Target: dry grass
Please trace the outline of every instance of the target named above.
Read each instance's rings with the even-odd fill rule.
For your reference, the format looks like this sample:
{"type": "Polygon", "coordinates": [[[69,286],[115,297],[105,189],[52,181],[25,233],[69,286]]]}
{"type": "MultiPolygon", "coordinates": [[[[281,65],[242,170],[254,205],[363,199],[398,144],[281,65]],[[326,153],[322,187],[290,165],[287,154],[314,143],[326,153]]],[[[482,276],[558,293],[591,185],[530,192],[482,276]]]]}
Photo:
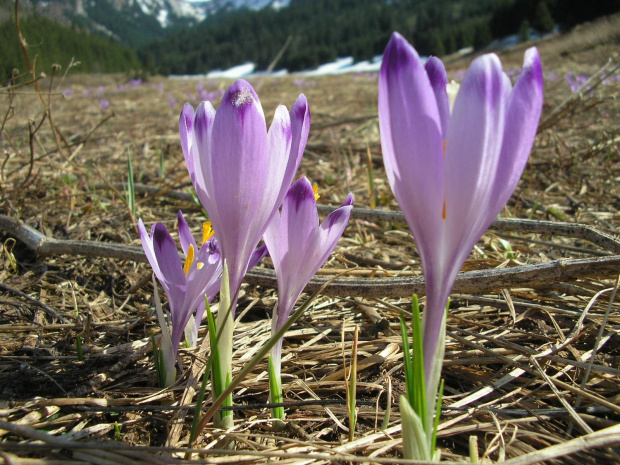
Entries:
{"type": "MultiPolygon", "coordinates": [[[[148,335],[159,330],[153,312],[149,267],[131,260],[64,255],[37,257],[28,245],[5,233],[0,266],[0,458],[7,464],[70,464],[177,463],[183,455],[193,414],[191,406],[207,349],[202,331],[198,349],[181,351],[185,372],[173,389],[157,390],[148,335]],[[84,337],[84,361],[77,361],[76,336],[84,337]]],[[[444,373],[446,388],[439,438],[444,461],[467,462],[473,436],[481,462],[506,460],[510,463],[617,463],[620,432],[618,425],[620,307],[610,298],[617,283],[593,272],[581,279],[506,287],[483,294],[452,295],[444,373]]],[[[154,79],[140,86],[117,89],[124,77],[72,75],[65,79],[41,80],[41,89],[54,91],[41,102],[30,86],[0,90],[1,118],[11,105],[0,141],[3,156],[1,169],[2,213],[57,239],[139,245],[134,223],[118,183],[127,179],[126,156],[132,156],[137,183],[161,189],[137,195],[137,214],[148,224],[162,220],[171,228],[179,208],[197,231],[204,215],[199,207],[174,191],[190,192],[176,127],[182,101],[198,102],[197,82],[154,79]],[[102,111],[97,96],[100,85],[111,108],[102,111]],[[50,107],[57,136],[43,114],[50,107]],[[66,98],[58,93],[65,88],[74,92],[66,98]],[[179,102],[171,109],[169,97],[179,102]]],[[[263,360],[234,394],[236,424],[226,436],[235,440],[236,450],[221,449],[221,433],[208,427],[198,441],[193,463],[280,461],[284,463],[358,462],[399,463],[402,451],[397,400],[403,385],[397,315],[410,307],[410,298],[335,297],[326,292],[285,338],[283,362],[287,423],[282,429],[269,424],[267,364],[263,360]],[[354,441],[348,441],[342,354],[349,361],[354,325],[360,326],[358,391],[359,417],[354,441]],[[387,430],[380,429],[388,403],[393,407],[387,430]]],[[[615,237],[620,220],[619,82],[610,82],[571,99],[552,126],[540,132],[525,175],[505,212],[506,216],[587,224],[615,237]]],[[[307,95],[313,116],[311,135],[300,172],[320,185],[321,203],[338,205],[351,190],[359,207],[397,210],[382,167],[376,115],[376,75],[311,78],[298,83],[297,77],[253,80],[269,121],[277,104],[291,105],[300,91],[307,95]],[[371,193],[368,184],[369,165],[375,182],[371,193]]],[[[404,223],[359,218],[352,221],[324,272],[332,274],[354,267],[353,279],[422,275],[414,243],[404,223]]],[[[466,271],[538,264],[560,259],[593,258],[614,253],[580,239],[553,234],[510,233],[487,232],[466,264],[466,271]]],[[[601,33],[601,26],[588,26],[567,37],[547,38],[540,46],[546,73],[558,73],[558,80],[547,80],[543,120],[571,95],[562,75],[567,71],[592,75],[617,54],[617,33],[601,33]]],[[[272,287],[247,284],[240,299],[235,337],[235,370],[240,369],[268,337],[275,292],[272,287]]],[[[508,68],[522,61],[521,48],[503,56],[508,68]]],[[[221,91],[229,82],[204,82],[205,90],[221,91]]],[[[465,67],[464,60],[448,62],[450,73],[465,67]]]]}

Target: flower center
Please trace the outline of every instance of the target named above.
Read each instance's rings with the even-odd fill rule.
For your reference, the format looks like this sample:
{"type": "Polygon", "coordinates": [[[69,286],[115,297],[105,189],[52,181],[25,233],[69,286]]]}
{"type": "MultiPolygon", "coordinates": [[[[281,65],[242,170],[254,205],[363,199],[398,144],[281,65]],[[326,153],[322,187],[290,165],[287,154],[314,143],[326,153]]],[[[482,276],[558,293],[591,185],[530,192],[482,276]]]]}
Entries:
{"type": "Polygon", "coordinates": [[[210,222],[207,222],[203,223],[203,233],[202,242],[203,246],[214,234],[214,231],[212,227],[212,223],[210,222]]]}

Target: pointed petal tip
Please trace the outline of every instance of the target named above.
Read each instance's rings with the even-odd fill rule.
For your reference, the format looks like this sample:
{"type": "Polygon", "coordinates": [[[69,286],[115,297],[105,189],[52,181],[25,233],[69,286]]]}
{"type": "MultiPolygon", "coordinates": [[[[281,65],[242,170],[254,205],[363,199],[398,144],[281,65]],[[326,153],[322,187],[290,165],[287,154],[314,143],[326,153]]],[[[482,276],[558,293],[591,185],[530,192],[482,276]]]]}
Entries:
{"type": "Polygon", "coordinates": [[[181,111],[181,115],[182,117],[186,117],[190,116],[193,118],[195,111],[193,106],[188,102],[186,102],[183,107],[181,111]]]}
{"type": "Polygon", "coordinates": [[[342,207],[349,206],[353,207],[352,206],[354,205],[354,196],[352,192],[350,192],[347,196],[344,202],[343,201],[342,207]]]}
{"type": "Polygon", "coordinates": [[[164,224],[160,222],[153,224],[152,232],[153,240],[155,245],[157,245],[169,240],[174,242],[169,232],[164,224]]]}
{"type": "Polygon", "coordinates": [[[314,195],[314,191],[311,184],[307,178],[303,176],[294,183],[290,188],[286,196],[288,200],[292,203],[296,211],[298,211],[304,202],[310,202],[317,203],[314,195]]]}
{"type": "Polygon", "coordinates": [[[252,104],[256,104],[260,105],[259,99],[254,89],[250,83],[242,79],[239,79],[230,86],[225,95],[223,101],[227,101],[235,107],[240,108],[244,108],[252,104]]]}
{"type": "Polygon", "coordinates": [[[248,269],[249,270],[256,266],[263,258],[267,255],[268,251],[267,247],[265,243],[264,243],[258,247],[252,254],[249,262],[248,269]]]}
{"type": "Polygon", "coordinates": [[[427,59],[424,65],[430,81],[433,87],[443,87],[447,86],[448,82],[448,77],[443,63],[438,57],[432,56],[427,59]]]}
{"type": "Polygon", "coordinates": [[[524,65],[522,75],[531,74],[536,83],[542,86],[543,84],[543,79],[542,64],[540,58],[539,53],[536,47],[532,47],[526,50],[524,58],[524,65]]]}
{"type": "MultiPolygon", "coordinates": [[[[216,113],[210,101],[204,101],[200,103],[196,109],[194,117],[194,129],[199,146],[205,144],[207,139],[207,135],[213,122],[216,113]]],[[[183,141],[183,135],[182,137],[182,143],[183,141]]]]}
{"type": "Polygon", "coordinates": [[[395,73],[405,69],[414,69],[423,65],[415,48],[398,32],[394,32],[385,50],[381,69],[381,73],[395,73]]]}
{"type": "Polygon", "coordinates": [[[293,105],[290,112],[291,114],[291,120],[295,119],[303,122],[307,118],[309,122],[311,116],[308,102],[306,97],[302,92],[299,96],[293,105]]]}
{"type": "MultiPolygon", "coordinates": [[[[501,61],[497,55],[493,53],[489,53],[478,57],[473,61],[467,71],[459,89],[459,93],[455,103],[455,109],[461,94],[478,95],[479,101],[491,107],[495,107],[500,104],[508,95],[511,85],[503,70],[501,61]]],[[[454,119],[454,110],[452,116],[454,119]]]]}
{"type": "Polygon", "coordinates": [[[187,223],[181,210],[179,210],[177,216],[177,228],[180,232],[183,230],[188,230],[189,232],[189,227],[187,223]]]}
{"type": "MultiPolygon", "coordinates": [[[[325,227],[326,229],[330,229],[337,224],[344,223],[348,222],[353,206],[350,204],[348,205],[344,205],[335,210],[327,216],[323,223],[320,227],[325,227]]],[[[346,227],[346,223],[342,228],[346,227]]]]}
{"type": "Polygon", "coordinates": [[[194,108],[189,103],[185,103],[180,115],[179,120],[179,131],[182,148],[186,160],[191,159],[189,152],[189,148],[190,142],[188,138],[193,132],[195,116],[194,108]]]}
{"type": "Polygon", "coordinates": [[[143,240],[147,238],[148,236],[148,232],[147,232],[144,224],[142,219],[140,217],[138,220],[138,227],[140,239],[143,240]]]}

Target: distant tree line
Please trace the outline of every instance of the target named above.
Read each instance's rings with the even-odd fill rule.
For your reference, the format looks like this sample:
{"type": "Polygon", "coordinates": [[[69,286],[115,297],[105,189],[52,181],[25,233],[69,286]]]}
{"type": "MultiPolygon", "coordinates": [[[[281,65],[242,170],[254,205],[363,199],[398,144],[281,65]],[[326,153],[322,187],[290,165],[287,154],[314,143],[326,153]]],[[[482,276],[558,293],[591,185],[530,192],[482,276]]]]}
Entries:
{"type": "Polygon", "coordinates": [[[620,10],[620,0],[392,0],[388,1],[368,0],[292,0],[289,7],[277,11],[268,8],[260,11],[240,10],[213,15],[194,28],[184,30],[140,48],[139,54],[143,64],[150,72],[165,74],[196,74],[219,68],[225,68],[249,61],[256,63],[259,69],[266,69],[290,35],[292,41],[276,67],[293,71],[313,68],[342,56],[352,56],[357,60],[369,59],[383,51],[392,32],[398,30],[411,41],[421,54],[442,56],[466,47],[483,48],[494,39],[520,33],[523,39],[528,39],[530,27],[541,32],[551,31],[556,25],[565,29],[584,21],[620,10]]]}
{"type": "MultiPolygon", "coordinates": [[[[518,33],[523,40],[528,40],[530,28],[545,33],[557,27],[568,29],[581,22],[620,11],[620,0],[292,0],[290,6],[277,11],[269,8],[260,11],[242,10],[225,11],[210,16],[197,26],[164,31],[154,18],[142,16],[136,7],[119,13],[106,2],[88,2],[89,13],[105,26],[113,24],[126,43],[121,45],[106,37],[88,33],[84,18],[75,17],[73,27],[66,27],[36,15],[22,17],[21,25],[32,57],[36,56],[37,70],[48,71],[53,62],[66,66],[73,58],[81,63],[79,70],[85,72],[125,72],[140,69],[159,74],[198,74],[251,61],[257,64],[258,69],[266,69],[290,36],[290,44],[276,66],[294,71],[313,68],[342,56],[352,56],[357,60],[369,59],[382,53],[393,31],[399,31],[412,42],[421,54],[442,56],[466,47],[483,48],[496,38],[518,33]]],[[[25,64],[18,45],[13,21],[0,24],[0,78],[6,81],[15,67],[25,72],[25,64]]]]}
{"type": "MultiPolygon", "coordinates": [[[[88,33],[73,27],[62,26],[48,19],[34,15],[21,18],[20,23],[22,33],[28,44],[28,49],[31,59],[36,59],[36,67],[38,71],[49,73],[52,64],[66,66],[70,63],[72,58],[80,63],[78,70],[82,72],[126,72],[141,69],[141,64],[135,49],[127,46],[122,46],[110,39],[88,33]]],[[[22,73],[27,71],[26,63],[21,53],[17,38],[15,25],[13,21],[8,21],[0,24],[0,80],[4,81],[12,75],[12,70],[16,68],[22,73]]]]}

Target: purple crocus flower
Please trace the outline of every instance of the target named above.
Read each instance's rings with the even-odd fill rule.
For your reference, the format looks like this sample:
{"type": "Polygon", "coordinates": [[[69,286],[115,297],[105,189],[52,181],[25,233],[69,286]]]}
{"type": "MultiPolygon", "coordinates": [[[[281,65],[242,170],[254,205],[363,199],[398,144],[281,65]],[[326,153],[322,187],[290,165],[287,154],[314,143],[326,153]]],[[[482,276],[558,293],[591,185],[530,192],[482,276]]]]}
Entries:
{"type": "Polygon", "coordinates": [[[289,113],[282,104],[277,108],[269,131],[267,131],[264,114],[258,98],[252,86],[246,81],[238,80],[226,92],[216,113],[210,102],[202,102],[195,111],[190,104],[186,104],[182,111],[179,125],[182,147],[190,175],[198,197],[208,214],[218,235],[222,256],[228,264],[233,313],[236,305],[235,295],[248,268],[251,257],[270,220],[281,204],[301,160],[307,141],[310,123],[310,112],[305,96],[301,94],[289,113]]]}
{"type": "MultiPolygon", "coordinates": [[[[281,213],[274,215],[265,232],[264,240],[274,265],[278,286],[278,304],[272,320],[272,334],[279,330],[287,321],[296,302],[306,285],[332,253],[344,231],[349,219],[353,205],[353,196],[350,192],[342,206],[331,213],[319,224],[314,190],[307,178],[302,177],[290,188],[284,200],[281,213]]],[[[271,354],[278,380],[281,356],[282,338],[273,347],[271,354]]]]}
{"type": "Polygon", "coordinates": [[[110,104],[109,100],[105,99],[100,99],[99,102],[101,109],[105,110],[109,108],[110,104]]]}
{"type": "Polygon", "coordinates": [[[394,33],[385,51],[379,79],[379,120],[385,169],[392,189],[416,241],[426,281],[427,298],[423,321],[425,371],[428,381],[439,346],[447,300],[458,272],[481,236],[504,207],[514,191],[526,164],[535,136],[543,99],[542,69],[537,49],[531,48],[526,51],[523,70],[513,88],[496,55],[489,54],[476,58],[465,75],[452,109],[447,90],[448,82],[445,68],[440,60],[432,57],[423,65],[416,51],[400,34],[394,33]]]}
{"type": "Polygon", "coordinates": [[[168,297],[172,322],[172,330],[171,343],[173,352],[169,357],[172,361],[173,366],[181,339],[192,314],[196,310],[196,321],[198,325],[205,310],[205,293],[210,300],[219,292],[222,272],[222,262],[217,242],[214,237],[210,239],[205,235],[202,246],[198,246],[180,210],[178,216],[178,229],[181,246],[186,258],[184,265],[179,256],[175,242],[163,223],[153,224],[150,236],[140,218],[138,225],[141,242],[149,263],[168,297]]]}

